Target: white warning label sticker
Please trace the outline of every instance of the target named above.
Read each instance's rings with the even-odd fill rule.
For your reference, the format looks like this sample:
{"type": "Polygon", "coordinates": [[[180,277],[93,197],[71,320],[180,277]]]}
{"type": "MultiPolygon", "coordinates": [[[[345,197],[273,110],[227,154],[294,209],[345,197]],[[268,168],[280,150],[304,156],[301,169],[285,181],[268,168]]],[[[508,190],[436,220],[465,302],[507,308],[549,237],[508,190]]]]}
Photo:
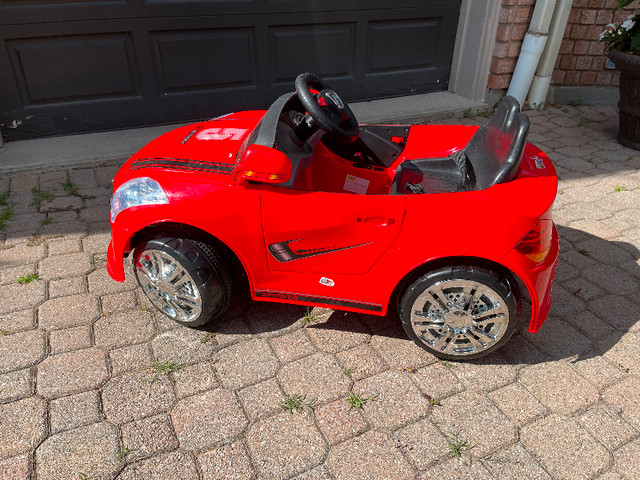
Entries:
{"type": "Polygon", "coordinates": [[[347,175],[346,178],[343,189],[350,192],[361,194],[366,194],[369,184],[369,180],[351,175],[347,175]]]}

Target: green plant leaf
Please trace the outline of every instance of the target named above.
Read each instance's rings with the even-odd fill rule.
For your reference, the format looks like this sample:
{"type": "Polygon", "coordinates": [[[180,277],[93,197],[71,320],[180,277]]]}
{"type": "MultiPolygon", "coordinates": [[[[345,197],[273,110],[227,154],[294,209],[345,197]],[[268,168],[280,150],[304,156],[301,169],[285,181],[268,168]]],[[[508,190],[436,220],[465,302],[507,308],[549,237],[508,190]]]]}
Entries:
{"type": "Polygon", "coordinates": [[[631,41],[630,50],[634,53],[638,53],[640,50],[640,33],[636,33],[632,38],[631,41]]]}
{"type": "Polygon", "coordinates": [[[616,10],[619,10],[627,6],[635,0],[617,0],[617,6],[616,10]]]}

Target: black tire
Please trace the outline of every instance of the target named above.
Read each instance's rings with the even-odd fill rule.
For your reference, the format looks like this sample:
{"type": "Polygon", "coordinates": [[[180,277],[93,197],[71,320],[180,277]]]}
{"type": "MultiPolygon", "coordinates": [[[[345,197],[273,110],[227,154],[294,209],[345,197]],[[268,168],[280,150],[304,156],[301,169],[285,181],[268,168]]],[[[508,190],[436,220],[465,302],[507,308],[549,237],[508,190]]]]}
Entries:
{"type": "Polygon", "coordinates": [[[399,315],[406,333],[416,344],[439,358],[458,361],[472,360],[485,355],[499,348],[512,336],[517,324],[517,293],[508,278],[504,275],[487,269],[470,266],[455,266],[432,271],[419,278],[408,287],[399,304],[399,315]]]}
{"type": "Polygon", "coordinates": [[[227,269],[214,249],[204,243],[185,238],[176,238],[177,234],[159,234],[141,241],[136,247],[133,254],[134,268],[138,282],[151,302],[159,311],[178,323],[192,327],[201,326],[221,316],[228,308],[232,292],[232,282],[227,269]],[[153,266],[162,265],[161,269],[153,266]]]}

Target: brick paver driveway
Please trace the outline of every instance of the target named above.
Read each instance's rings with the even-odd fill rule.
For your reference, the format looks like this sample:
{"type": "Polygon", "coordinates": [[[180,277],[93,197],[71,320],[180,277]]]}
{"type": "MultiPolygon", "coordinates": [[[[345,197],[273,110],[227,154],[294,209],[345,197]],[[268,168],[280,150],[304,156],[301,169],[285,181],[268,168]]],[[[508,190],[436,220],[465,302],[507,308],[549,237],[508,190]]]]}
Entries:
{"type": "MultiPolygon", "coordinates": [[[[640,212],[640,154],[615,142],[617,120],[614,108],[549,108],[533,113],[530,140],[545,149],[554,160],[561,178],[555,214],[563,244],[551,316],[538,335],[528,334],[524,326],[500,352],[471,364],[439,362],[406,339],[395,317],[382,318],[317,310],[308,315],[301,307],[253,303],[237,295],[225,320],[202,331],[179,327],[153,312],[130,276],[124,285],[111,281],[105,270],[108,224],[109,184],[117,166],[61,170],[37,174],[18,174],[0,179],[0,372],[0,479],[247,479],[251,478],[348,479],[640,479],[640,212]],[[290,414],[277,405],[295,394],[310,407],[290,414]],[[349,409],[348,390],[368,400],[363,409],[349,409]]],[[[455,217],[482,222],[481,211],[455,217]]]]}

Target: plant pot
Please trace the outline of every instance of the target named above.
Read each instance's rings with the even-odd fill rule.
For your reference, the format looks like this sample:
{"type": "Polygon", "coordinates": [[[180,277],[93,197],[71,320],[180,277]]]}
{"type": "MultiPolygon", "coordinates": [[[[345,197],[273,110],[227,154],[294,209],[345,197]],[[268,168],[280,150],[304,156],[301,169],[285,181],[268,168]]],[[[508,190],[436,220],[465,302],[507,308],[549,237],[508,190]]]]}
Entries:
{"type": "Polygon", "coordinates": [[[620,100],[618,104],[619,112],[619,131],[618,140],[621,144],[633,149],[640,150],[640,56],[636,55],[632,55],[618,50],[611,50],[608,57],[616,64],[616,69],[621,72],[619,89],[620,91],[620,100]]]}

